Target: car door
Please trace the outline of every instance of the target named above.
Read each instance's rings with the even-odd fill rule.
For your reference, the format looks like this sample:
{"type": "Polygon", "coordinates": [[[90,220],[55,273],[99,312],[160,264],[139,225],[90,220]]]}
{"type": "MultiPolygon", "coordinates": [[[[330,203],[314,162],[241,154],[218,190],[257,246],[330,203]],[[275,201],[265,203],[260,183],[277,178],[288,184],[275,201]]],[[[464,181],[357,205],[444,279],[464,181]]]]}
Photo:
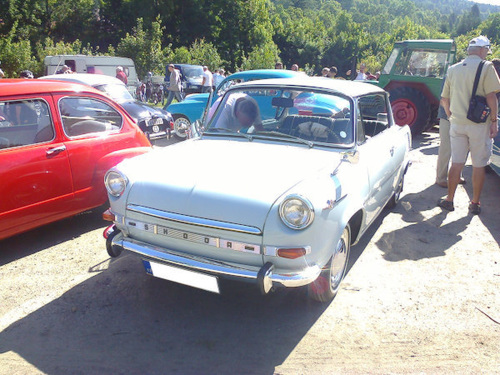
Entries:
{"type": "Polygon", "coordinates": [[[59,116],[63,131],[67,139],[65,143],[71,168],[76,204],[80,210],[88,209],[104,203],[107,198],[103,181],[104,171],[99,170],[101,159],[114,151],[123,149],[127,143],[133,146],[131,137],[126,133],[120,133],[124,121],[122,115],[111,103],[102,97],[79,95],[70,96],[66,95],[57,97],[57,104],[59,116]]]}
{"type": "Polygon", "coordinates": [[[9,236],[58,219],[68,215],[65,213],[72,210],[73,184],[67,149],[62,137],[61,131],[56,127],[53,114],[54,106],[52,97],[48,94],[34,97],[27,96],[22,98],[0,98],[0,114],[3,119],[0,126],[0,238],[4,238],[9,236]]]}
{"type": "Polygon", "coordinates": [[[365,204],[368,223],[372,221],[390,198],[394,192],[405,155],[405,141],[403,128],[395,125],[390,121],[390,109],[387,97],[380,92],[359,98],[357,102],[359,110],[358,114],[357,139],[360,156],[360,162],[368,175],[369,189],[365,204]]]}

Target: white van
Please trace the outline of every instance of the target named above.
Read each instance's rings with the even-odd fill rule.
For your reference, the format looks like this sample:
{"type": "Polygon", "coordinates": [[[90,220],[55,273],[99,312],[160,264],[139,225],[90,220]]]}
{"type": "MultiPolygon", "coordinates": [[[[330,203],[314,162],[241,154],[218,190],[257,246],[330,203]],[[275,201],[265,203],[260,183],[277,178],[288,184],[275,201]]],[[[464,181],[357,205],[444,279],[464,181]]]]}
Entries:
{"type": "Polygon", "coordinates": [[[73,72],[80,73],[89,73],[102,74],[114,77],[116,77],[116,66],[122,66],[128,78],[128,84],[129,90],[135,93],[135,89],[138,85],[138,78],[134,62],[132,59],[124,57],[104,56],[69,55],[68,55],[57,55],[53,56],[46,56],[44,60],[45,70],[45,75],[55,74],[66,64],[73,72]]]}

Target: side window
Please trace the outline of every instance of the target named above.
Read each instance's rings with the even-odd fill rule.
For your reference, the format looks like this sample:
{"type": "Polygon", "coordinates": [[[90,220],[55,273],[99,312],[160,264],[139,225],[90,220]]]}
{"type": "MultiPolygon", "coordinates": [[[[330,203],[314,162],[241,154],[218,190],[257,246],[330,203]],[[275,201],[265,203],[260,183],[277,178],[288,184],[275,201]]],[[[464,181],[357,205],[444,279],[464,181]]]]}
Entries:
{"type": "Polygon", "coordinates": [[[361,97],[358,101],[359,112],[364,131],[366,137],[372,137],[382,132],[389,127],[388,118],[388,101],[383,93],[379,94],[374,94],[361,97]]]}
{"type": "Polygon", "coordinates": [[[66,97],[59,100],[59,108],[64,131],[70,137],[94,133],[100,133],[118,130],[122,127],[122,117],[116,110],[106,103],[93,98],[73,97],[66,97]]]}
{"type": "Polygon", "coordinates": [[[6,148],[23,146],[50,141],[54,138],[54,127],[50,115],[48,104],[44,101],[40,99],[29,99],[23,100],[0,102],[0,149],[6,148]]]}

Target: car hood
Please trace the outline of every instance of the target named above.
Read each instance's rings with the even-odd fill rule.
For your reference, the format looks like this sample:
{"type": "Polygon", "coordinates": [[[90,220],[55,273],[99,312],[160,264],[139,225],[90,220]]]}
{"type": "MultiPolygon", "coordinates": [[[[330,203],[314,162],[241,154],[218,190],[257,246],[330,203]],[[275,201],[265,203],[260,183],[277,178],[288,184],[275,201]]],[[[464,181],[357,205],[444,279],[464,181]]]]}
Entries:
{"type": "Polygon", "coordinates": [[[154,107],[142,102],[135,100],[131,101],[125,101],[120,103],[127,112],[138,122],[142,120],[151,118],[152,117],[169,118],[170,116],[169,112],[159,108],[154,107]]]}
{"type": "Polygon", "coordinates": [[[206,103],[209,97],[209,94],[207,93],[201,93],[197,94],[193,94],[187,95],[184,101],[180,103],[193,102],[201,102],[206,103]]]}
{"type": "Polygon", "coordinates": [[[243,141],[211,140],[192,140],[176,144],[124,162],[118,166],[127,176],[132,185],[127,198],[127,204],[144,206],[185,215],[247,225],[262,228],[271,206],[285,193],[307,179],[311,179],[321,170],[333,171],[340,159],[338,153],[299,146],[292,146],[243,141]]]}

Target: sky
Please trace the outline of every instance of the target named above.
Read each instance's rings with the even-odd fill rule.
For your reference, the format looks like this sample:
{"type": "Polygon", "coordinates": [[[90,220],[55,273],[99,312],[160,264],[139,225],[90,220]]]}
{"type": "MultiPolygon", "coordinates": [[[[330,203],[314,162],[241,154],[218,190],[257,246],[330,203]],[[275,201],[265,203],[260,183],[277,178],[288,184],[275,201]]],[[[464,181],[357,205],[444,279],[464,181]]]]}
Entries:
{"type": "MultiPolygon", "coordinates": [[[[500,6],[500,0],[473,0],[474,1],[472,2],[481,3],[495,5],[496,5],[500,6]]],[[[473,1],[471,0],[469,0],[469,1],[473,1]]]]}

